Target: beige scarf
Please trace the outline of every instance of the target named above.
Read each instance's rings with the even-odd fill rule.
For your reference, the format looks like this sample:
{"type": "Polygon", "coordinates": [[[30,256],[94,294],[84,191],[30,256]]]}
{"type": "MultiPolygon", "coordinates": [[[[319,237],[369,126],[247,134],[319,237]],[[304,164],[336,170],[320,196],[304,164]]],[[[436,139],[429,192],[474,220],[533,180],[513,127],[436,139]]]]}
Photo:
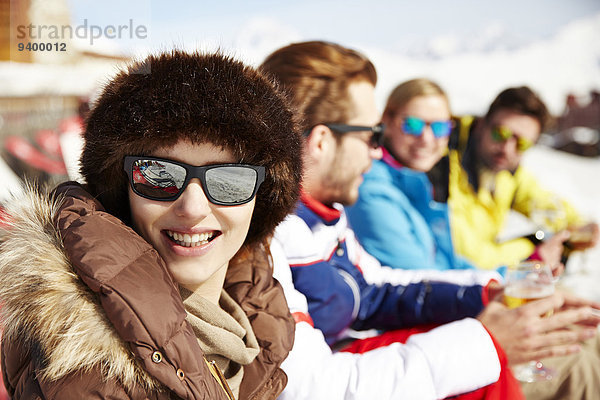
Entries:
{"type": "Polygon", "coordinates": [[[252,362],[258,354],[260,349],[248,318],[241,308],[226,292],[222,291],[218,306],[212,303],[201,296],[184,288],[179,288],[187,314],[187,320],[191,325],[207,360],[214,361],[222,372],[236,398],[238,398],[240,384],[243,377],[243,366],[252,362]]]}

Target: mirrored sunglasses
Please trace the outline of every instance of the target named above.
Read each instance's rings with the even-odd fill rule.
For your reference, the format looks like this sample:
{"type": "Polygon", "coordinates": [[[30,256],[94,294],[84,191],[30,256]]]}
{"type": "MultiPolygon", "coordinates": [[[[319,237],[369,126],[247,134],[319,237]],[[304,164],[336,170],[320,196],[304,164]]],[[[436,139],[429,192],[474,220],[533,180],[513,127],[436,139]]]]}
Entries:
{"type": "Polygon", "coordinates": [[[422,135],[426,126],[430,126],[433,133],[436,138],[443,138],[449,136],[452,130],[453,126],[453,122],[450,120],[440,121],[436,121],[428,122],[420,118],[411,116],[407,116],[402,119],[402,129],[404,133],[416,136],[422,135]]]}
{"type": "Polygon", "coordinates": [[[513,131],[506,127],[502,126],[496,126],[491,128],[491,136],[494,141],[499,143],[504,142],[508,140],[512,137],[516,138],[517,149],[519,152],[523,152],[527,150],[533,146],[534,142],[522,137],[516,135],[513,131]]]}
{"type": "Polygon", "coordinates": [[[385,127],[383,123],[373,126],[360,126],[356,125],[336,124],[330,123],[332,124],[323,124],[332,130],[339,133],[362,132],[366,131],[370,131],[372,134],[368,142],[369,146],[373,148],[377,148],[382,146],[383,142],[385,127]]]}
{"type": "Polygon", "coordinates": [[[219,164],[204,166],[193,166],[183,163],[161,158],[133,156],[126,156],[124,160],[124,169],[128,176],[132,190],[141,197],[161,201],[174,201],[181,195],[192,178],[198,178],[206,196],[212,204],[230,206],[244,204],[252,200],[265,177],[265,168],[261,166],[255,166],[243,164],[219,164]]]}

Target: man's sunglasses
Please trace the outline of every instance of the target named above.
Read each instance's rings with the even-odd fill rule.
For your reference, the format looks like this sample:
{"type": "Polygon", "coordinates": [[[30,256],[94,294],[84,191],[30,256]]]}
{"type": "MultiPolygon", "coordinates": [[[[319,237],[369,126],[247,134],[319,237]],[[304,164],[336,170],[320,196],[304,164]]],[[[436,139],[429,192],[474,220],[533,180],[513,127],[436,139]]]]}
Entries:
{"type": "Polygon", "coordinates": [[[200,180],[203,191],[210,202],[217,205],[231,206],[244,204],[252,200],[256,194],[259,187],[265,178],[265,168],[261,166],[255,166],[243,164],[219,164],[204,166],[193,166],[183,163],[155,157],[128,156],[124,157],[124,168],[129,178],[132,190],[142,197],[153,200],[164,201],[174,201],[181,195],[192,178],[196,178],[200,180]]]}
{"type": "MultiPolygon", "coordinates": [[[[369,146],[373,148],[378,148],[382,146],[383,142],[385,126],[382,122],[374,126],[363,126],[342,124],[332,123],[326,123],[328,124],[323,124],[333,131],[339,133],[344,133],[359,132],[370,131],[372,134],[368,141],[369,146]]],[[[307,136],[310,134],[310,130],[305,133],[307,136]]]]}
{"type": "Polygon", "coordinates": [[[533,146],[534,142],[522,137],[516,135],[513,131],[506,127],[502,126],[496,126],[491,128],[491,136],[494,141],[500,143],[506,142],[508,140],[512,137],[515,137],[518,151],[523,152],[527,150],[533,146]]]}
{"type": "Polygon", "coordinates": [[[449,136],[452,130],[453,126],[453,122],[449,120],[428,122],[420,118],[411,116],[407,116],[402,119],[402,130],[407,134],[411,135],[418,136],[422,135],[426,126],[430,126],[433,133],[436,138],[443,138],[449,136]]]}

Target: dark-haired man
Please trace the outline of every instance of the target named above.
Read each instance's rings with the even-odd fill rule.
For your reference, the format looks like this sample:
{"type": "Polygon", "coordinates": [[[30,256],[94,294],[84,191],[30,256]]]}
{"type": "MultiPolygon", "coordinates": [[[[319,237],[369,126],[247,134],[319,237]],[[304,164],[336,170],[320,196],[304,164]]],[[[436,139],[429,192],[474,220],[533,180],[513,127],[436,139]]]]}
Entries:
{"type": "MultiPolygon", "coordinates": [[[[543,259],[551,264],[559,262],[561,247],[538,246],[540,235],[497,243],[498,237],[504,227],[509,211],[513,210],[532,218],[546,230],[557,232],[565,229],[571,232],[571,239],[566,244],[580,250],[594,246],[598,240],[598,224],[586,223],[569,203],[541,187],[533,176],[520,165],[524,152],[534,145],[551,120],[548,110],[540,97],[529,88],[524,86],[505,89],[495,98],[484,117],[476,120],[470,117],[462,118],[455,138],[451,141],[449,159],[449,201],[452,233],[456,251],[467,258],[480,268],[492,269],[502,265],[508,265],[532,256],[543,259]]],[[[570,235],[562,235],[566,239],[570,235]]]]}

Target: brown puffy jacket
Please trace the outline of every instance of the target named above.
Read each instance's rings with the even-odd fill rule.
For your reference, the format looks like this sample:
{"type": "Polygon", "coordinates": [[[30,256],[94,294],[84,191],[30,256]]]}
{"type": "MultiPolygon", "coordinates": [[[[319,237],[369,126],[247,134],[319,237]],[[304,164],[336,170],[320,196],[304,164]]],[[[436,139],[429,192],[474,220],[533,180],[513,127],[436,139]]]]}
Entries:
{"type": "MultiPolygon", "coordinates": [[[[176,286],[158,253],[135,232],[105,211],[80,185],[70,183],[58,187],[59,202],[30,190],[25,198],[8,209],[14,221],[0,246],[0,297],[3,302],[2,374],[9,394],[15,399],[83,399],[98,398],[121,399],[225,399],[224,392],[207,368],[200,348],[191,328],[185,319],[186,314],[176,286]]],[[[256,359],[245,367],[239,395],[240,399],[275,399],[285,386],[287,378],[279,366],[292,347],[294,327],[281,287],[272,277],[271,265],[266,251],[261,247],[237,256],[230,264],[224,288],[241,306],[249,317],[261,349],[256,359]]]]}

